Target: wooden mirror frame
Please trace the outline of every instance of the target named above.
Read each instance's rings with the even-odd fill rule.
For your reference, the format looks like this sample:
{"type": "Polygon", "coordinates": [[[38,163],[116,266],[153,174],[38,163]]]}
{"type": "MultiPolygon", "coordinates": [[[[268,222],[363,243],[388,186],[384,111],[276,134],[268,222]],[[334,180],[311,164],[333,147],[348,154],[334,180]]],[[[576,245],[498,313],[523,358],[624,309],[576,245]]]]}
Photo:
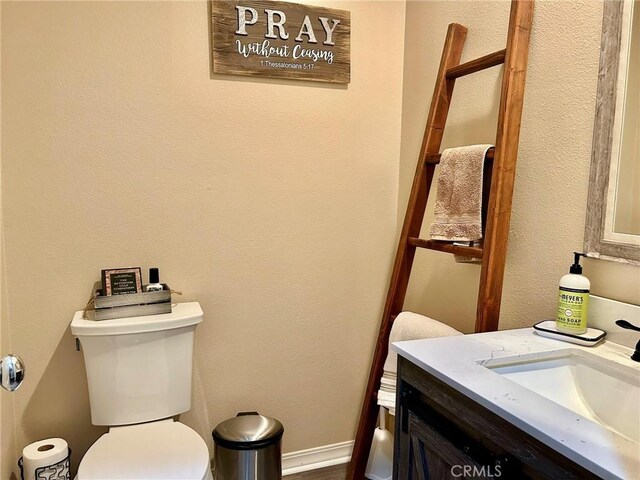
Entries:
{"type": "Polygon", "coordinates": [[[620,56],[624,6],[624,0],[604,1],[602,36],[600,52],[600,59],[592,151],[585,229],[584,248],[589,257],[607,259],[640,265],[640,246],[609,241],[604,238],[612,151],[613,133],[617,95],[617,85],[620,56]]]}

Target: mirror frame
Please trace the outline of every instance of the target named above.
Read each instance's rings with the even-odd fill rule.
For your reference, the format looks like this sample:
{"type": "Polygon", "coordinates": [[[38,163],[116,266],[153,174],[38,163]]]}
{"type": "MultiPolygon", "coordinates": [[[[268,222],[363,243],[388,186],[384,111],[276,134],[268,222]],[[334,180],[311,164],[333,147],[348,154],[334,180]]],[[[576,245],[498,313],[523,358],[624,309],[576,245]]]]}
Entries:
{"type": "Polygon", "coordinates": [[[592,151],[585,229],[584,248],[589,257],[606,259],[640,265],[640,247],[638,246],[609,241],[604,238],[611,160],[617,91],[618,71],[619,67],[624,6],[624,0],[604,1],[601,44],[592,151]]]}

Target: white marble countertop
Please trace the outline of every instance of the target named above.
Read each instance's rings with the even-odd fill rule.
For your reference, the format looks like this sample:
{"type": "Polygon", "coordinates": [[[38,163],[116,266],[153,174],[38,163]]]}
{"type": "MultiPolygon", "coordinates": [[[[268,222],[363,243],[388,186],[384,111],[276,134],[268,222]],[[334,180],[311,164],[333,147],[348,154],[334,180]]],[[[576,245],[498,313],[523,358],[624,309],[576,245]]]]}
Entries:
{"type": "Polygon", "coordinates": [[[578,414],[492,371],[479,363],[484,360],[540,353],[565,349],[579,349],[636,369],[640,377],[640,364],[629,359],[632,349],[606,341],[595,347],[584,347],[538,336],[532,328],[468,335],[399,342],[392,344],[393,350],[434,376],[590,471],[604,478],[631,480],[640,478],[640,445],[611,431],[605,427],[578,414]]]}

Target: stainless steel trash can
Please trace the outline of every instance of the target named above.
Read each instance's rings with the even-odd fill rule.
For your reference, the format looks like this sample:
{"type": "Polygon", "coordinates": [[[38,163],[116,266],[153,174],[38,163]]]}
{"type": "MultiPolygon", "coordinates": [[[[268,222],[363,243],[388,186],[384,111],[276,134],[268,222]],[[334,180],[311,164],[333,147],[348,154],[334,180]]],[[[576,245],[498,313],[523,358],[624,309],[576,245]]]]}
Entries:
{"type": "Polygon", "coordinates": [[[284,431],[283,425],[276,419],[260,415],[256,412],[241,412],[235,417],[224,421],[217,425],[212,433],[215,446],[214,461],[215,480],[278,480],[282,479],[281,456],[281,441],[284,431]]]}

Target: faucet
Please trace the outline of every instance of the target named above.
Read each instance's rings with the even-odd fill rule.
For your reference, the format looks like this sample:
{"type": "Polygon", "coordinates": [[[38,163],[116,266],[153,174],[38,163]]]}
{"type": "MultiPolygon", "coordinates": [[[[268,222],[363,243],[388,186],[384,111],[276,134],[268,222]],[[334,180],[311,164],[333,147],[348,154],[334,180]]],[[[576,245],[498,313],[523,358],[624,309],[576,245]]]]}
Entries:
{"type": "MultiPolygon", "coordinates": [[[[621,319],[614,322],[619,326],[623,328],[635,331],[640,332],[640,327],[638,327],[625,320],[621,319]]],[[[640,341],[638,341],[636,345],[634,353],[631,355],[631,359],[637,362],[640,362],[640,341]]]]}

